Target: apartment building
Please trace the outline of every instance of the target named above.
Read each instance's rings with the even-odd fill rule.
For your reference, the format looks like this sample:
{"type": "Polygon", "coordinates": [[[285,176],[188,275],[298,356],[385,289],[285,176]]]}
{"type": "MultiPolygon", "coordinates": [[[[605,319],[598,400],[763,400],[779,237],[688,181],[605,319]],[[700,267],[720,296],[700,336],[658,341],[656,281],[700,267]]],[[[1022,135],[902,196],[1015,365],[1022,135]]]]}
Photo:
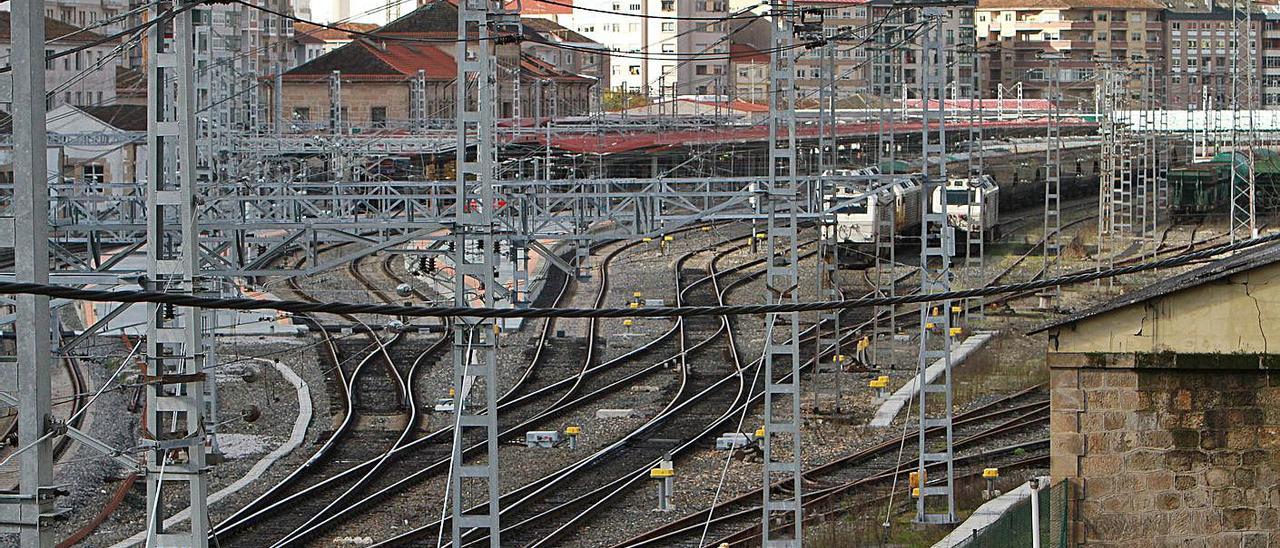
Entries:
{"type": "MultiPolygon", "coordinates": [[[[861,44],[870,21],[871,9],[868,0],[799,0],[795,3],[799,8],[820,10],[824,35],[834,39],[834,69],[837,101],[866,89],[871,69],[868,60],[868,46],[861,44]]],[[[797,62],[797,85],[802,103],[818,100],[819,90],[824,82],[824,67],[831,66],[826,60],[827,48],[805,49],[797,62]]],[[[817,17],[817,13],[807,16],[812,21],[817,17]]]]}
{"type": "Polygon", "coordinates": [[[639,91],[648,95],[691,94],[702,95],[720,93],[729,85],[729,34],[732,26],[743,21],[733,20],[720,21],[699,19],[728,17],[728,0],[566,0],[553,4],[529,0],[522,3],[522,14],[528,17],[548,18],[600,44],[613,53],[609,74],[611,87],[639,91]],[[704,60],[690,57],[698,53],[708,54],[704,60]],[[573,4],[572,8],[559,4],[573,4]]]}
{"type": "Polygon", "coordinates": [[[597,79],[601,90],[610,88],[611,74],[611,59],[603,45],[550,19],[526,17],[521,19],[526,33],[536,35],[536,39],[523,41],[521,46],[523,51],[563,71],[597,79]]]}
{"type": "MultiPolygon", "coordinates": [[[[893,0],[869,0],[868,5],[870,12],[870,21],[875,21],[874,32],[866,46],[872,58],[869,64],[871,94],[884,98],[918,98],[920,94],[922,64],[919,52],[920,10],[904,10],[893,0]]],[[[950,98],[967,98],[973,96],[979,74],[975,73],[975,3],[944,7],[942,27],[946,59],[947,80],[953,83],[946,95],[950,98]]]]}
{"type": "MultiPolygon", "coordinates": [[[[48,39],[43,50],[46,57],[59,53],[65,53],[61,57],[45,60],[45,84],[49,94],[45,103],[49,109],[66,104],[85,106],[108,104],[114,102],[116,89],[116,65],[111,56],[112,51],[118,44],[119,40],[108,40],[103,35],[82,29],[61,21],[46,17],[44,21],[44,31],[48,39]]],[[[10,12],[0,12],[0,48],[6,58],[11,54],[10,12]]],[[[11,112],[10,96],[11,79],[6,75],[0,81],[0,110],[11,112]]]]}
{"type": "Polygon", "coordinates": [[[1262,69],[1260,74],[1261,98],[1263,108],[1272,109],[1280,108],[1280,6],[1274,5],[1260,6],[1262,17],[1262,34],[1260,39],[1261,49],[1260,61],[1262,69]]]}
{"type": "Polygon", "coordinates": [[[769,102],[768,91],[770,83],[769,65],[771,61],[771,56],[747,44],[735,43],[731,45],[730,73],[731,77],[730,98],[753,103],[762,104],[769,102]]]}
{"type": "MultiPolygon", "coordinates": [[[[1091,106],[1100,62],[1122,66],[1139,67],[1148,62],[1158,63],[1165,54],[1164,5],[1153,0],[980,0],[974,17],[980,48],[988,59],[987,93],[992,97],[998,85],[1009,87],[1020,83],[1026,98],[1045,98],[1049,85],[1047,53],[1059,56],[1061,90],[1068,106],[1091,106]]],[[[1143,80],[1131,79],[1131,92],[1136,96],[1143,80]]]]}
{"type": "MultiPolygon", "coordinates": [[[[1265,80],[1263,69],[1264,56],[1260,54],[1264,22],[1260,14],[1252,18],[1253,25],[1246,37],[1234,27],[1231,10],[1211,4],[1198,9],[1193,6],[1179,6],[1165,12],[1168,49],[1165,58],[1169,73],[1165,106],[1172,109],[1226,108],[1232,104],[1232,66],[1238,58],[1242,64],[1246,56],[1238,40],[1248,40],[1256,70],[1255,90],[1261,91],[1265,80]]],[[[1257,108],[1264,95],[1256,91],[1253,95],[1253,106],[1257,108]]],[[[1246,80],[1242,70],[1237,72],[1243,87],[1246,80]]]]}

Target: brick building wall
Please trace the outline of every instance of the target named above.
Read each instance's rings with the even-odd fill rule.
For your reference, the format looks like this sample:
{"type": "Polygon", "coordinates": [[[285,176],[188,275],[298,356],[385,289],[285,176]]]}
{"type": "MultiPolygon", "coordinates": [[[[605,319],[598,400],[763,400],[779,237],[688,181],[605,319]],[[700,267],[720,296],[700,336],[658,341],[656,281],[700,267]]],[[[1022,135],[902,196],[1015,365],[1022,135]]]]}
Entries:
{"type": "Polygon", "coordinates": [[[1066,478],[1077,486],[1075,543],[1090,546],[1238,546],[1280,547],[1280,371],[1259,370],[1256,354],[1239,368],[1224,368],[1220,355],[1213,355],[1050,353],[1052,397],[1051,433],[1052,445],[1051,474],[1055,480],[1066,478]],[[1212,363],[1213,371],[1202,368],[1212,363]]]}

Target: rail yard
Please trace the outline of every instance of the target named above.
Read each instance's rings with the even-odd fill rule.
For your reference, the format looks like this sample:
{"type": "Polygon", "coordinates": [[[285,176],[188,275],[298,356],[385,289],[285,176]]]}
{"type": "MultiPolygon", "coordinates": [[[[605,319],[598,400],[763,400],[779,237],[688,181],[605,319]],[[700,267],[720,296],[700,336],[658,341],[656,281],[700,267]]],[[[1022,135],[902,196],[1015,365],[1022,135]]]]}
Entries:
{"type": "Polygon", "coordinates": [[[1183,546],[1280,547],[1280,362],[1272,345],[1280,311],[1280,158],[1276,151],[1280,8],[1247,0],[1223,4],[889,0],[669,1],[399,0],[356,14],[349,3],[298,0],[154,1],[13,0],[0,10],[8,64],[0,70],[0,461],[0,547],[220,547],[968,547],[1183,546]]]}

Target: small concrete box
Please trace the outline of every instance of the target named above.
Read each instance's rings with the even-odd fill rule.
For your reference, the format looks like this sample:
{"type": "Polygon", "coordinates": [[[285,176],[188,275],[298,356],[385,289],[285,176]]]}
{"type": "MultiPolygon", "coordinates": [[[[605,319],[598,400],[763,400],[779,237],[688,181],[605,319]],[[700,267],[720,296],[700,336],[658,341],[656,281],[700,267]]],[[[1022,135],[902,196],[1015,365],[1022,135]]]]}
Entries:
{"type": "Polygon", "coordinates": [[[753,440],[750,436],[742,433],[725,433],[718,437],[716,441],[716,450],[729,450],[742,448],[751,444],[753,440]]]}
{"type": "Polygon", "coordinates": [[[530,431],[526,433],[526,447],[531,448],[535,447],[546,448],[551,448],[560,442],[560,433],[557,431],[530,431]]]}

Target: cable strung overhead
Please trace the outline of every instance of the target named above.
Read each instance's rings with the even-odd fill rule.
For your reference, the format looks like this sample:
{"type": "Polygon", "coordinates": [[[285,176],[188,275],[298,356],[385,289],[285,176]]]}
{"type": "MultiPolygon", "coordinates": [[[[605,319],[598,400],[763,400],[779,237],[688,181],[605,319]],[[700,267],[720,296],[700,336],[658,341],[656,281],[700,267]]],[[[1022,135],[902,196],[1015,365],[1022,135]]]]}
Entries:
{"type": "Polygon", "coordinates": [[[1022,292],[1092,281],[1156,269],[1180,266],[1226,253],[1237,251],[1280,240],[1280,233],[1251,240],[1217,246],[1155,261],[1034,281],[952,291],[941,293],[768,305],[694,306],[642,308],[536,308],[514,309],[459,307],[432,307],[340,302],[311,302],[287,300],[260,300],[245,298],[212,298],[147,291],[118,291],[92,290],[49,284],[0,282],[0,294],[29,294],[96,302],[135,303],[154,303],[228,310],[272,310],[295,313],[368,314],[410,317],[532,318],[624,318],[628,317],[663,318],[802,312],[851,309],[960,299],[1022,292]]]}

